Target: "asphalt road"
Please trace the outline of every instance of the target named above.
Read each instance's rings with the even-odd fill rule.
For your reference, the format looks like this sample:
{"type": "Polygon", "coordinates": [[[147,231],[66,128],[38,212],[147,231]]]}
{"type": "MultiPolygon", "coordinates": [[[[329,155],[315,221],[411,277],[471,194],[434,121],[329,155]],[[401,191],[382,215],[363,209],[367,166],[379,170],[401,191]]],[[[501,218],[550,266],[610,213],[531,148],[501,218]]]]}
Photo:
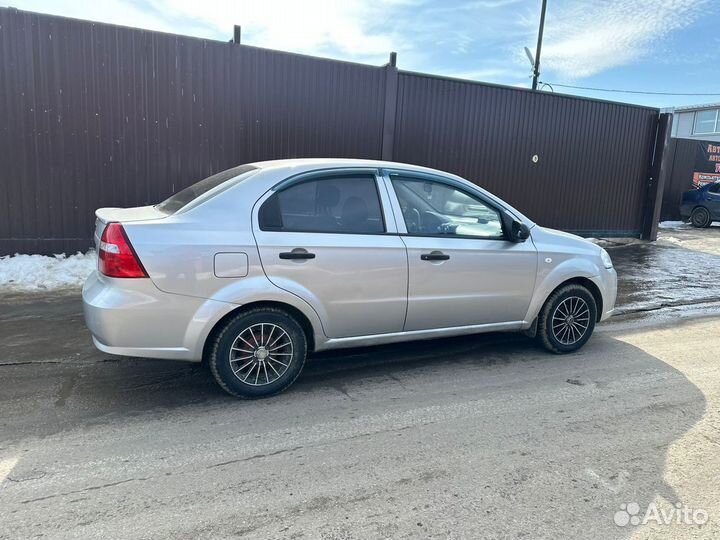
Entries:
{"type": "Polygon", "coordinates": [[[111,358],[94,350],[83,327],[79,299],[74,295],[4,297],[0,325],[0,538],[338,538],[720,538],[720,385],[718,312],[712,308],[658,310],[664,315],[603,324],[582,352],[568,356],[551,356],[521,336],[493,335],[360,350],[314,358],[289,392],[268,400],[242,403],[222,394],[203,367],[171,362],[111,358]],[[679,523],[617,526],[613,519],[623,504],[638,503],[641,518],[652,501],[667,514],[676,504],[706,511],[710,520],[703,525],[679,523]]]}

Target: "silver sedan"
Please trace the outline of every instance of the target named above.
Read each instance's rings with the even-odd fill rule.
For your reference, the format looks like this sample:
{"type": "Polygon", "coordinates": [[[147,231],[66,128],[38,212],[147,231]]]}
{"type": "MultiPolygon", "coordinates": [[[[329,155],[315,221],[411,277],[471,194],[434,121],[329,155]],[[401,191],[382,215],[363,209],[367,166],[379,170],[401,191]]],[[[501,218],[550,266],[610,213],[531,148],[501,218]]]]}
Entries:
{"type": "Polygon", "coordinates": [[[99,209],[96,213],[97,270],[88,279],[83,290],[85,319],[98,349],[119,355],[207,362],[220,386],[235,397],[256,398],[275,394],[287,388],[300,374],[308,352],[495,331],[525,331],[554,353],[574,352],[588,341],[596,323],[611,315],[616,299],[616,275],[607,252],[595,244],[569,234],[540,227],[506,203],[461,177],[424,167],[380,161],[337,159],[297,159],[245,164],[204,179],[155,206],[99,209]]]}

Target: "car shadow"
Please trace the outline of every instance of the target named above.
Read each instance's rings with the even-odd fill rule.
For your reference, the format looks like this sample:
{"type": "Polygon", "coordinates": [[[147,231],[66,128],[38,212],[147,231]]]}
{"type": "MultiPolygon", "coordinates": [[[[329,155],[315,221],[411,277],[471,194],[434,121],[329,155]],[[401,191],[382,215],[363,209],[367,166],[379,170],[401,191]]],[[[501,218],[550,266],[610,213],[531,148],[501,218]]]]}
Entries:
{"type": "MultiPolygon", "coordinates": [[[[24,417],[9,407],[3,420],[5,435],[45,436],[65,430],[144,419],[154,420],[163,415],[182,415],[194,423],[239,409],[248,425],[260,425],[266,419],[307,409],[322,421],[331,410],[334,421],[354,421],[358,415],[391,414],[412,408],[421,417],[432,406],[444,412],[451,423],[464,418],[461,425],[478,430],[474,435],[464,431],[457,444],[471,447],[479,456],[486,452],[499,453],[491,458],[493,470],[503,469],[504,475],[496,476],[490,491],[482,490],[482,500],[493,507],[493,516],[477,515],[478,523],[508,524],[503,534],[511,535],[531,524],[539,534],[554,532],[561,537],[587,537],[588,529],[576,530],[572,514],[580,511],[593,525],[592,537],[619,538],[633,531],[613,524],[613,516],[622,504],[634,502],[644,509],[659,494],[672,504],[680,500],[663,479],[666,450],[704,416],[705,397],[682,373],[635,347],[603,334],[596,335],[582,352],[566,356],[547,355],[525,337],[503,334],[464,337],[319,354],[310,359],[302,376],[288,392],[267,400],[240,402],[221,393],[204,367],[179,363],[107,358],[89,365],[58,364],[36,365],[31,384],[28,366],[13,366],[14,388],[53,389],[48,400],[32,397],[33,408],[24,406],[24,417]],[[535,492],[550,481],[553,485],[551,509],[538,506],[535,492]],[[496,409],[489,416],[480,404],[485,400],[496,409]]],[[[466,481],[449,472],[443,480],[427,476],[427,491],[466,481]]],[[[409,421],[421,438],[423,421],[409,421]]],[[[465,497],[479,497],[478,493],[466,492],[465,497]]]]}
{"type": "MultiPolygon", "coordinates": [[[[13,449],[32,437],[50,442],[65,431],[110,428],[120,430],[147,429],[170,447],[177,438],[181,448],[195,425],[205,430],[221,422],[223,438],[231,439],[252,430],[261,446],[266,439],[276,455],[288,433],[310,448],[329,437],[323,452],[336,452],[337,475],[343,475],[345,452],[377,469],[371,477],[331,494],[352,518],[359,536],[374,536],[362,507],[349,501],[365,500],[380,512],[374,520],[392,522],[400,511],[412,522],[426,521],[428,508],[440,515],[452,515],[455,504],[486,509],[475,514],[472,523],[458,524],[469,538],[487,529],[507,538],[532,529],[534,537],[580,537],[624,538],[637,530],[632,526],[620,527],[612,520],[623,504],[636,503],[643,510],[659,495],[671,504],[684,502],[664,480],[667,451],[705,415],[706,397],[682,372],[637,347],[599,331],[577,354],[558,356],[549,354],[521,334],[490,334],[321,353],[311,356],[301,377],[286,393],[260,401],[239,401],[222,393],[204,366],[176,362],[110,357],[87,349],[76,358],[2,365],[0,448],[13,449]],[[397,455],[397,460],[377,460],[377,446],[364,446],[388,430],[404,434],[401,445],[382,444],[382,454],[397,455]],[[378,477],[397,502],[390,506],[376,494],[378,477]],[[406,462],[408,448],[426,447],[423,459],[406,462]],[[343,432],[343,426],[352,426],[351,435],[332,440],[334,431],[343,432]],[[435,495],[453,491],[459,499],[442,502],[435,495]],[[441,472],[431,455],[443,455],[441,472]],[[360,437],[366,442],[354,447],[347,441],[360,437]],[[403,498],[413,499],[412,506],[404,507],[403,498]],[[242,422],[227,422],[235,414],[242,422]],[[177,431],[178,422],[189,428],[177,431]]],[[[288,476],[287,481],[301,492],[303,478],[327,474],[326,464],[306,460],[303,476],[288,476]]],[[[289,526],[292,534],[293,519],[281,513],[260,521],[289,526]]],[[[29,455],[17,464],[17,475],[33,468],[29,455]]],[[[258,482],[274,472],[253,467],[258,482]]],[[[243,461],[241,454],[222,457],[243,461]]],[[[322,507],[312,511],[322,520],[322,507]]],[[[397,529],[398,537],[410,529],[397,529]]]]}

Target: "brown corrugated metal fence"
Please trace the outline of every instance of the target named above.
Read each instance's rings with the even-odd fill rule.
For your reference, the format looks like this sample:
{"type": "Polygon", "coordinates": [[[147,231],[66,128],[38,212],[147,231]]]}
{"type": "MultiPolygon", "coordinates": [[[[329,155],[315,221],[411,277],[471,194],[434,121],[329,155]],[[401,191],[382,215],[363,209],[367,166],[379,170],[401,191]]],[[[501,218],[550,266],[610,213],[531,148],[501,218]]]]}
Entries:
{"type": "Polygon", "coordinates": [[[695,165],[699,145],[718,144],[717,142],[692,139],[679,139],[672,139],[670,151],[671,155],[671,164],[669,174],[664,189],[661,216],[660,220],[680,220],[680,205],[683,192],[693,188],[693,174],[696,169],[695,165]]]}
{"type": "Polygon", "coordinates": [[[497,193],[542,224],[589,233],[639,234],[658,110],[401,72],[392,67],[374,67],[219,42],[0,8],[0,254],[19,252],[50,253],[88,248],[95,208],[105,206],[133,206],[153,203],[208,175],[241,163],[276,158],[322,156],[380,158],[423,164],[458,173],[497,193]]]}
{"type": "Polygon", "coordinates": [[[655,109],[581,99],[412,74],[400,73],[395,159],[447,170],[469,179],[507,200],[543,225],[569,230],[600,234],[635,234],[640,230],[647,178],[658,115],[655,109]]]}

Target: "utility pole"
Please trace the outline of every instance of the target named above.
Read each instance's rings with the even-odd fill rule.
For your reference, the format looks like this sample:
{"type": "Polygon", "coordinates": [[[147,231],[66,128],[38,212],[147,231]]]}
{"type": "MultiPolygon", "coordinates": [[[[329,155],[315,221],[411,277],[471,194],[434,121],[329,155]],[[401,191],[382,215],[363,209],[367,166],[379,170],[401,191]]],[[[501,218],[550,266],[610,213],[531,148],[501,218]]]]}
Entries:
{"type": "Polygon", "coordinates": [[[542,4],[540,22],[538,38],[535,57],[535,61],[533,69],[533,76],[532,89],[537,91],[538,80],[540,72],[540,59],[543,35],[547,2],[547,0],[542,0],[542,4]]]}

